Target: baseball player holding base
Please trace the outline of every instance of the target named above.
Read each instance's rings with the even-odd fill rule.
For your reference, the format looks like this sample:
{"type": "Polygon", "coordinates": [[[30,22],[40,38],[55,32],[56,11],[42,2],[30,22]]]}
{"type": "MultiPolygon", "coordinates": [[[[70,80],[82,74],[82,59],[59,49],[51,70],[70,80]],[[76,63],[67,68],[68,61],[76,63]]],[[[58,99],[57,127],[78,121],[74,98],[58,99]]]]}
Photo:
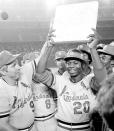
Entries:
{"type": "MultiPolygon", "coordinates": [[[[86,63],[82,53],[78,50],[74,49],[69,50],[65,59],[66,63],[66,68],[69,75],[69,77],[64,76],[66,75],[59,76],[55,76],[48,70],[46,70],[46,64],[51,51],[54,46],[54,42],[51,36],[53,36],[52,34],[48,35],[50,36],[47,42],[45,43],[43,48],[41,52],[41,56],[39,62],[37,70],[36,68],[36,73],[34,77],[35,79],[56,90],[58,98],[58,110],[56,116],[58,123],[57,131],[72,131],[70,130],[78,131],[89,131],[91,130],[90,125],[90,116],[91,112],[96,104],[95,96],[94,95],[91,89],[92,88],[96,90],[99,89],[99,84],[98,84],[102,79],[96,75],[95,74],[95,78],[93,80],[93,75],[85,75],[84,68],[84,66],[86,63]]],[[[99,58],[96,50],[95,49],[91,49],[92,54],[92,58],[94,62],[97,66],[96,66],[95,70],[99,70],[99,66],[100,67],[100,72],[103,72],[102,66],[100,62],[99,63],[99,58]],[[95,58],[97,57],[98,59],[95,58]]]]}

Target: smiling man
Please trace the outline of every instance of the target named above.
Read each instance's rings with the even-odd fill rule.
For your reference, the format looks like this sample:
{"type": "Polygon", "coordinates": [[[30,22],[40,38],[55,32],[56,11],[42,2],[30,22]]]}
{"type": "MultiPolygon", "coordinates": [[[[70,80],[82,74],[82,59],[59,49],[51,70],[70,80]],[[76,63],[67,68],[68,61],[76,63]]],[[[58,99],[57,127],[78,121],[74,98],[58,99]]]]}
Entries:
{"type": "MultiPolygon", "coordinates": [[[[72,129],[75,131],[90,131],[90,113],[93,107],[93,103],[95,102],[95,97],[92,92],[90,86],[91,79],[92,77],[91,75],[85,76],[83,66],[86,62],[83,57],[83,56],[80,51],[75,49],[70,49],[72,50],[69,50],[64,60],[65,60],[66,64],[67,71],[69,75],[69,77],[64,76],[66,75],[58,76],[56,75],[54,79],[53,78],[53,74],[47,70],[43,73],[42,77],[39,79],[49,87],[54,88],[52,89],[56,90],[58,98],[58,111],[56,115],[57,121],[58,121],[58,125],[57,130],[62,131],[68,130],[70,131],[72,129]],[[43,77],[46,76],[45,78],[43,77]]],[[[35,79],[37,80],[39,76],[39,74],[36,74],[34,78],[35,79]]]]}
{"type": "Polygon", "coordinates": [[[21,67],[19,65],[18,60],[19,54],[17,55],[15,55],[10,52],[6,50],[0,52],[0,72],[1,76],[0,81],[0,131],[20,131],[18,130],[25,131],[31,131],[35,130],[35,126],[34,128],[32,128],[34,123],[34,107],[32,91],[31,85],[32,81],[32,75],[34,72],[35,65],[33,61],[28,63],[21,67]]]}

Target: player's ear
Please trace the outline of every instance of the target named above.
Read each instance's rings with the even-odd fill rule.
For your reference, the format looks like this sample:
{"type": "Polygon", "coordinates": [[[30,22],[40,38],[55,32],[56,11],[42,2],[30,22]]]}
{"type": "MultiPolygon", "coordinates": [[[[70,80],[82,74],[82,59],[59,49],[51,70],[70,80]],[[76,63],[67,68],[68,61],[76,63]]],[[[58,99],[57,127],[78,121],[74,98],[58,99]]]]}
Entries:
{"type": "Polygon", "coordinates": [[[0,68],[0,74],[4,75],[4,74],[7,70],[7,65],[6,65],[0,68]]]}
{"type": "Polygon", "coordinates": [[[84,62],[82,62],[81,65],[83,71],[85,71],[85,69],[88,65],[84,62]]]}

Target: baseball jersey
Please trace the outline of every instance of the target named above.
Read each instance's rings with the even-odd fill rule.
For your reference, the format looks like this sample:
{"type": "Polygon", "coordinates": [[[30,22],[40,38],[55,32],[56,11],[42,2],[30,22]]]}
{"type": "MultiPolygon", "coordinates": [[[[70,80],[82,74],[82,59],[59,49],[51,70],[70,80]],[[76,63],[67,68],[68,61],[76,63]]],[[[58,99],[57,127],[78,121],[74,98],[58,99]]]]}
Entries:
{"type": "Polygon", "coordinates": [[[32,77],[34,70],[33,65],[35,65],[31,62],[22,67],[21,72],[22,73],[21,78],[18,82],[17,86],[11,86],[6,83],[1,77],[0,82],[0,118],[6,117],[10,115],[9,120],[10,118],[9,123],[16,128],[19,129],[27,128],[29,126],[34,122],[34,107],[33,100],[32,91],[31,87],[32,77]]]}
{"type": "Polygon", "coordinates": [[[12,86],[8,85],[2,78],[0,81],[0,86],[1,84],[0,88],[1,92],[0,90],[0,117],[2,118],[9,115],[10,120],[9,121],[11,125],[18,129],[22,129],[25,128],[29,126],[33,123],[34,117],[34,109],[32,95],[31,88],[27,85],[23,83],[20,83],[20,87],[12,86]]]}
{"type": "Polygon", "coordinates": [[[48,87],[41,83],[35,83],[35,82],[34,80],[32,84],[33,90],[33,97],[35,109],[35,119],[40,119],[42,117],[47,116],[53,113],[55,113],[55,103],[53,99],[53,95],[51,89],[48,88],[48,87]]]}
{"type": "Polygon", "coordinates": [[[72,83],[68,78],[63,76],[59,77],[56,76],[56,77],[53,88],[57,91],[58,101],[58,111],[56,115],[56,118],[61,120],[64,121],[72,123],[79,123],[91,120],[89,114],[94,107],[94,106],[96,102],[95,97],[92,92],[89,86],[89,83],[91,79],[91,76],[89,75],[85,77],[80,81],[76,83],[72,83]]]}
{"type": "MultiPolygon", "coordinates": [[[[51,70],[53,75],[56,76],[57,74],[58,78],[60,76],[61,78],[61,75],[65,75],[64,76],[64,77],[68,77],[69,79],[69,75],[67,71],[66,71],[62,74],[57,70],[59,69],[57,68],[52,68],[51,70]]],[[[54,100],[56,104],[56,108],[57,106],[57,101],[58,97],[57,99],[57,93],[55,91],[54,100]]]]}
{"type": "Polygon", "coordinates": [[[48,86],[53,82],[53,86],[50,86],[52,88],[56,90],[58,98],[58,111],[56,115],[57,117],[57,119],[71,123],[79,123],[84,122],[90,120],[89,115],[91,111],[97,103],[96,101],[96,97],[93,93],[90,87],[91,80],[93,76],[92,74],[86,76],[80,81],[76,83],[71,82],[69,78],[70,77],[63,76],[65,75],[60,76],[56,75],[55,78],[55,80],[53,80],[53,75],[50,72],[46,71],[45,72],[45,73],[41,75],[37,74],[36,73],[35,78],[39,80],[45,84],[49,85],[48,86]]]}

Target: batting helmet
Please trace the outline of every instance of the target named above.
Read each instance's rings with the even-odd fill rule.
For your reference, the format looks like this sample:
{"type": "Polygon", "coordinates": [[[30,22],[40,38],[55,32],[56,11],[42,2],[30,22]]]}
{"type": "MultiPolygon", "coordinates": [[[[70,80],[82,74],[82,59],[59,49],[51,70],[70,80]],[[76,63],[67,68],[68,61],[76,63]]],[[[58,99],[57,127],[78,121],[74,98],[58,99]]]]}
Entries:
{"type": "Polygon", "coordinates": [[[67,54],[65,58],[65,61],[72,60],[78,60],[82,62],[86,62],[83,56],[83,55],[79,50],[75,49],[70,49],[67,54]]]}
{"type": "Polygon", "coordinates": [[[108,54],[106,55],[114,56],[114,46],[108,45],[106,45],[102,48],[104,49],[100,49],[96,50],[98,51],[98,53],[108,54]]]}
{"type": "Polygon", "coordinates": [[[63,60],[66,56],[66,52],[64,51],[57,51],[55,54],[55,60],[57,60],[63,58],[63,60]]]}

